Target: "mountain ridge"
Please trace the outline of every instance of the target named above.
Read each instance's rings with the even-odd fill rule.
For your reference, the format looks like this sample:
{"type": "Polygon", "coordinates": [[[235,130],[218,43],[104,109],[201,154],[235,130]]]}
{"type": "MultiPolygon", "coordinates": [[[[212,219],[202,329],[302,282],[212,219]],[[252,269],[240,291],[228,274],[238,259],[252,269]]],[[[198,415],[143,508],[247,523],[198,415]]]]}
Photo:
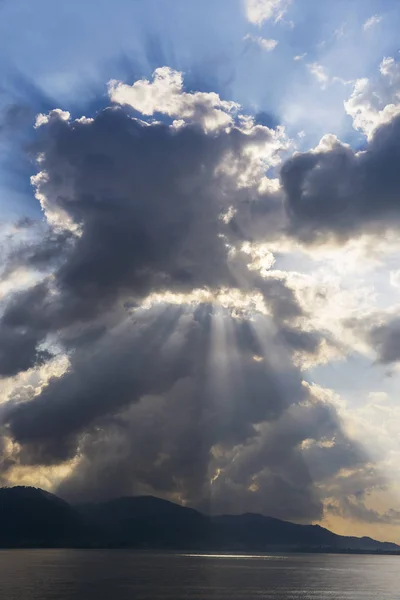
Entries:
{"type": "Polygon", "coordinates": [[[381,542],[368,537],[341,536],[319,525],[302,525],[254,513],[210,516],[193,509],[153,496],[126,496],[101,502],[70,504],[57,496],[39,488],[17,486],[0,489],[0,548],[53,547],[131,548],[145,550],[237,551],[246,552],[291,551],[400,553],[400,546],[391,542],[381,542]]]}

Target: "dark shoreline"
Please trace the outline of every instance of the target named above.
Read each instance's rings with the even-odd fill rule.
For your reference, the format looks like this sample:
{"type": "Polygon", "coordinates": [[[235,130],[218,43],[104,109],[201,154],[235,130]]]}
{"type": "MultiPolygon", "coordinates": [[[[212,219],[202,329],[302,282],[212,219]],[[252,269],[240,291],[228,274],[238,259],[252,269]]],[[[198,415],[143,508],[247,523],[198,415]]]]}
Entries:
{"type": "Polygon", "coordinates": [[[18,487],[0,489],[0,549],[70,549],[129,550],[138,552],[238,554],[245,555],[273,553],[400,555],[400,546],[391,542],[381,542],[368,537],[341,536],[318,525],[302,525],[258,514],[223,515],[215,516],[203,514],[191,508],[175,504],[159,498],[144,496],[116,498],[107,502],[72,505],[41,489],[18,487]]]}
{"type": "Polygon", "coordinates": [[[139,555],[171,555],[193,557],[204,557],[204,558],[216,556],[220,557],[233,558],[262,558],[271,555],[281,556],[287,554],[293,555],[312,554],[343,555],[351,555],[396,556],[400,555],[400,551],[342,549],[326,548],[272,548],[269,550],[241,550],[195,549],[145,548],[122,546],[114,546],[108,545],[103,546],[86,544],[82,545],[42,545],[38,544],[30,545],[8,546],[0,544],[0,551],[19,550],[71,550],[94,551],[124,551],[139,555]]]}

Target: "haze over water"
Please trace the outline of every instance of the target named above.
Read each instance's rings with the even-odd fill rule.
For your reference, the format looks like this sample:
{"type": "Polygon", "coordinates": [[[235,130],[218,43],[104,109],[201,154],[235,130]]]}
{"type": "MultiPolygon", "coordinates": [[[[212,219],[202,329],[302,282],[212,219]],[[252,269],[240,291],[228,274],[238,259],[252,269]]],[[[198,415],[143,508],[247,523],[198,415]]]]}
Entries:
{"type": "Polygon", "coordinates": [[[358,599],[367,600],[394,600],[399,598],[399,558],[395,556],[347,555],[305,555],[296,554],[248,557],[206,556],[154,554],[143,555],[128,551],[25,550],[0,551],[0,597],[9,600],[177,600],[195,599],[230,600],[268,599],[291,600],[301,599],[336,600],[358,599]]]}

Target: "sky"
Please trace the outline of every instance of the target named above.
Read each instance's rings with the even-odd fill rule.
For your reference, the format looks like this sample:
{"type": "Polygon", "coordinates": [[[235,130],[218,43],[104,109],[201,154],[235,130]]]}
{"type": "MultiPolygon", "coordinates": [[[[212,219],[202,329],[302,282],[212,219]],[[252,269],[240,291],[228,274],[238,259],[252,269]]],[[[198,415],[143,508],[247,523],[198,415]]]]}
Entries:
{"type": "Polygon", "coordinates": [[[339,533],[400,542],[400,240],[400,61],[398,39],[400,11],[396,0],[217,0],[93,0],[56,3],[45,0],[2,0],[0,7],[0,267],[0,485],[37,485],[73,502],[137,494],[153,494],[212,514],[254,512],[302,523],[319,523],[339,533]]]}

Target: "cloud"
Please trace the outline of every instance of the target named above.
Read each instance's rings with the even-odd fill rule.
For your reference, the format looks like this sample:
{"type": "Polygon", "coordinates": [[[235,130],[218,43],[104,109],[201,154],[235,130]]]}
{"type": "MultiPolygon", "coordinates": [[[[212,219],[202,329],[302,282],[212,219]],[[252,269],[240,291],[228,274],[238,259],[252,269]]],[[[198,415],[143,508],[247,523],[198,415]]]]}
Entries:
{"type": "Polygon", "coordinates": [[[32,330],[16,330],[3,324],[0,328],[0,333],[2,340],[0,352],[0,371],[3,376],[11,376],[39,365],[47,361],[51,356],[49,352],[38,348],[40,337],[32,330]]]}
{"type": "Polygon", "coordinates": [[[159,113],[174,117],[179,117],[181,121],[199,122],[207,132],[232,125],[233,121],[233,115],[241,107],[235,102],[221,100],[218,94],[211,92],[183,92],[183,78],[181,73],[168,67],[162,67],[155,70],[152,83],[147,80],[136,81],[132,86],[116,81],[111,81],[108,86],[110,98],[113,102],[124,106],[128,105],[146,116],[150,116],[159,113]]]}
{"type": "MultiPolygon", "coordinates": [[[[217,94],[185,91],[182,74],[165,67],[156,70],[152,81],[140,80],[129,86],[117,81],[109,85],[112,106],[89,118],[75,118],[59,108],[39,117],[30,150],[39,170],[31,180],[46,223],[15,228],[4,266],[7,283],[0,321],[0,369],[8,390],[0,407],[2,445],[7,449],[1,481],[18,482],[44,476],[67,498],[78,499],[132,493],[152,493],[212,511],[257,511],[299,520],[320,519],[325,504],[320,485],[348,466],[362,470],[367,460],[362,450],[345,435],[335,404],[320,396],[304,382],[303,369],[323,361],[336,344],[330,332],[312,324],[309,313],[310,283],[276,268],[273,244],[279,249],[294,231],[292,213],[283,203],[283,191],[290,192],[291,164],[283,165],[282,190],[276,172],[290,144],[282,127],[271,128],[240,112],[237,104],[221,100],[217,94]],[[23,286],[11,287],[20,270],[30,274],[23,286]]],[[[305,159],[297,155],[291,160],[316,161],[329,156],[340,145],[340,152],[351,152],[329,137],[305,159]]]]}
{"type": "Polygon", "coordinates": [[[297,369],[293,368],[282,341],[269,339],[268,329],[258,324],[253,328],[243,321],[228,321],[220,309],[215,309],[212,316],[199,313],[195,317],[199,324],[205,317],[211,328],[207,335],[203,327],[196,328],[196,334],[202,337],[204,346],[200,353],[198,343],[183,346],[181,352],[193,363],[186,376],[181,379],[165,394],[145,398],[109,420],[107,427],[101,426],[89,431],[82,439],[79,449],[81,458],[78,466],[61,484],[59,492],[70,499],[107,498],[111,494],[154,493],[215,513],[252,511],[304,521],[321,517],[323,505],[318,486],[328,476],[332,478],[343,466],[358,465],[360,469],[365,460],[362,452],[354,444],[351,454],[346,450],[350,442],[340,433],[341,426],[334,407],[311,395],[309,389],[303,385],[297,369]],[[316,478],[310,470],[307,452],[301,443],[305,440],[314,440],[317,446],[325,440],[330,440],[316,478]],[[209,368],[204,371],[203,352],[208,356],[209,368]],[[254,352],[261,356],[264,360],[254,360],[254,352]]]}
{"type": "Polygon", "coordinates": [[[367,31],[371,29],[377,25],[382,21],[382,16],[377,14],[376,14],[367,19],[363,25],[364,32],[365,31],[367,31]]]}
{"type": "MultiPolygon", "coordinates": [[[[239,115],[237,123],[212,133],[199,123],[196,112],[190,113],[193,121],[177,128],[175,124],[149,123],[132,117],[119,107],[102,111],[93,119],[70,119],[65,111],[55,110],[42,119],[35,148],[40,171],[31,179],[48,224],[48,230],[31,239],[8,253],[7,268],[9,275],[22,267],[40,274],[38,283],[15,294],[5,306],[2,322],[5,327],[24,332],[20,342],[31,340],[25,347],[23,364],[29,369],[37,364],[39,344],[50,343],[57,333],[71,327],[90,327],[91,322],[101,319],[121,303],[139,304],[152,294],[186,294],[203,289],[208,299],[222,295],[217,290],[243,287],[265,296],[265,302],[276,305],[271,286],[287,295],[281,282],[266,283],[257,271],[248,269],[246,255],[241,249],[243,241],[252,237],[253,205],[265,204],[264,216],[270,220],[271,231],[276,228],[271,214],[280,212],[271,197],[275,194],[274,182],[265,176],[265,170],[279,163],[279,152],[288,146],[284,131],[256,124],[250,117],[239,115]]],[[[16,351],[10,355],[2,373],[8,375],[21,367],[16,351]]],[[[205,115],[209,106],[209,94],[203,94],[205,115]]],[[[289,297],[282,305],[289,306],[289,297]]]]}
{"type": "MultiPolygon", "coordinates": [[[[319,493],[319,482],[339,471],[344,465],[364,463],[363,453],[355,450],[351,459],[345,451],[347,442],[334,406],[321,400],[303,383],[299,369],[292,364],[289,347],[300,342],[289,338],[295,333],[287,331],[276,334],[273,323],[258,319],[256,323],[241,319],[232,319],[227,311],[217,306],[201,305],[193,312],[186,306],[161,306],[136,310],[102,335],[70,338],[69,343],[74,349],[64,370],[49,379],[37,394],[12,391],[5,407],[6,439],[13,439],[14,449],[4,469],[14,481],[18,474],[26,479],[29,465],[34,478],[35,465],[49,469],[58,464],[72,466],[62,478],[55,471],[54,476],[60,494],[72,500],[104,498],[119,494],[150,493],[187,503],[210,512],[254,510],[277,516],[306,521],[322,517],[323,499],[319,493]],[[329,452],[338,453],[338,446],[344,445],[338,459],[326,456],[317,477],[310,471],[305,451],[312,439],[318,443],[330,439],[329,452]]],[[[310,352],[316,345],[303,340],[310,352]]]]}
{"type": "Polygon", "coordinates": [[[392,270],[394,271],[390,271],[390,276],[389,274],[390,279],[390,283],[393,287],[398,288],[400,288],[400,270],[392,270]]]}
{"type": "Polygon", "coordinates": [[[395,61],[391,56],[383,59],[380,65],[380,77],[375,80],[370,80],[366,78],[358,79],[354,86],[353,92],[349,99],[345,102],[345,110],[352,117],[354,128],[360,130],[366,135],[368,139],[372,138],[377,128],[384,124],[389,122],[400,113],[400,70],[399,63],[395,61]]]}
{"type": "Polygon", "coordinates": [[[56,459],[63,460],[74,457],[76,450],[76,436],[87,428],[99,417],[116,412],[124,405],[139,399],[142,394],[162,390],[186,373],[184,356],[174,365],[174,351],[164,355],[156,362],[156,348],[168,338],[168,331],[175,325],[177,311],[170,319],[168,313],[146,324],[145,328],[135,325],[129,317],[103,334],[68,340],[74,349],[67,371],[58,378],[51,379],[40,393],[28,403],[10,400],[7,419],[13,438],[19,443],[31,448],[30,460],[50,464],[56,459]]]}
{"type": "MultiPolygon", "coordinates": [[[[249,205],[249,194],[261,200],[270,196],[260,189],[266,180],[265,169],[276,163],[280,148],[285,148],[285,135],[242,117],[237,126],[229,116],[230,127],[210,133],[208,122],[198,118],[198,109],[204,115],[214,111],[215,94],[187,94],[173,85],[182,76],[170,70],[161,70],[166,78],[156,75],[154,83],[138,82],[145,89],[150,88],[151,107],[140,105],[145,117],[159,106],[168,115],[184,117],[189,123],[177,128],[174,124],[148,123],[132,117],[120,108],[106,109],[92,119],[70,119],[69,113],[58,109],[40,116],[36,152],[40,171],[31,179],[49,226],[47,233],[22,244],[8,254],[7,269],[10,275],[22,267],[40,274],[38,283],[11,295],[5,305],[1,321],[3,330],[0,367],[3,375],[13,375],[21,370],[33,368],[46,358],[48,350],[40,350],[43,344],[67,347],[72,338],[78,344],[93,331],[100,337],[123,305],[138,306],[148,297],[191,293],[202,288],[207,299],[222,297],[221,290],[243,287],[257,295],[267,295],[273,286],[264,282],[258,273],[247,268],[245,254],[239,249],[247,233],[233,227],[232,216],[238,212],[236,219],[242,230],[249,205]],[[172,99],[170,104],[162,102],[165,84],[172,99]]],[[[281,283],[276,281],[275,290],[285,291],[281,283]]],[[[276,305],[273,295],[266,303],[276,305]]],[[[130,90],[140,95],[134,83],[130,90]]],[[[112,97],[117,87],[110,91],[112,97]]]]}
{"type": "Polygon", "coordinates": [[[351,330],[355,335],[364,340],[369,347],[372,354],[376,356],[376,364],[388,365],[396,363],[400,360],[400,319],[397,306],[384,310],[372,310],[365,314],[358,317],[350,317],[345,320],[345,326],[351,330]]]}
{"type": "Polygon", "coordinates": [[[252,36],[251,34],[247,34],[244,38],[245,41],[248,41],[256,45],[260,48],[265,51],[270,52],[276,48],[278,44],[278,41],[273,39],[269,39],[263,38],[259,36],[252,36]]]}
{"type": "Polygon", "coordinates": [[[245,0],[245,6],[247,19],[253,24],[261,26],[267,20],[273,20],[277,21],[281,20],[287,9],[291,1],[292,0],[245,0]]]}
{"type": "Polygon", "coordinates": [[[317,242],[321,243],[331,240],[343,242],[354,236],[365,234],[375,235],[381,232],[397,229],[399,222],[398,188],[400,184],[397,166],[399,159],[399,148],[397,143],[400,127],[400,117],[395,117],[377,130],[363,151],[357,152],[331,135],[325,136],[315,150],[295,155],[284,164],[281,170],[281,177],[286,199],[286,207],[290,222],[290,232],[306,242],[317,242]]]}
{"type": "Polygon", "coordinates": [[[68,111],[64,111],[59,108],[51,110],[48,114],[39,113],[36,117],[35,122],[35,128],[42,127],[40,126],[46,125],[53,119],[58,119],[66,121],[70,121],[69,120],[71,116],[68,111]]]}
{"type": "Polygon", "coordinates": [[[321,64],[317,63],[312,63],[308,65],[307,65],[310,72],[321,85],[324,88],[329,81],[329,77],[326,71],[326,70],[321,64]]]}
{"type": "Polygon", "coordinates": [[[372,326],[368,333],[368,337],[371,345],[377,354],[379,362],[386,364],[397,362],[400,358],[400,318],[392,318],[384,323],[372,326]]]}

